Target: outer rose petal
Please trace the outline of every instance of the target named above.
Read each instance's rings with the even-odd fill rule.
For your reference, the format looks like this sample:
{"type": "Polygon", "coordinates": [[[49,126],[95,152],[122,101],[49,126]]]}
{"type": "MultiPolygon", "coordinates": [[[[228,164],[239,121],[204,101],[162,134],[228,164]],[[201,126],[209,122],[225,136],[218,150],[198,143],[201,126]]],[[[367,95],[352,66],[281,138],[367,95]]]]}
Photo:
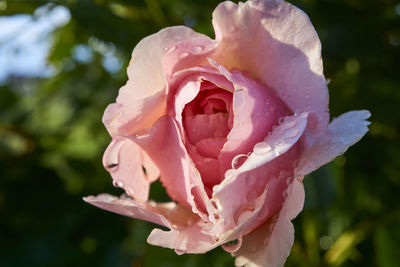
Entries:
{"type": "Polygon", "coordinates": [[[360,111],[353,111],[345,113],[332,121],[329,126],[327,134],[318,138],[310,148],[303,152],[298,166],[295,171],[298,177],[303,176],[317,169],[321,166],[331,161],[338,156],[344,153],[349,147],[357,142],[369,131],[367,126],[371,123],[365,120],[370,117],[370,112],[366,110],[362,110],[360,111]]]}
{"type": "Polygon", "coordinates": [[[296,217],[303,207],[304,199],[304,189],[302,184],[299,180],[294,179],[287,189],[287,197],[280,212],[276,217],[271,219],[265,224],[243,238],[241,248],[232,254],[236,257],[235,264],[237,266],[254,267],[274,267],[283,266],[285,261],[289,254],[294,240],[294,229],[292,224],[290,221],[296,217]]]}
{"type": "Polygon", "coordinates": [[[102,194],[95,197],[91,196],[85,197],[84,200],[89,203],[100,208],[126,216],[151,222],[170,228],[181,226],[187,226],[193,224],[198,220],[198,216],[194,215],[191,211],[173,202],[158,204],[150,201],[144,203],[133,200],[129,198],[119,198],[106,194],[102,194]]]}
{"type": "Polygon", "coordinates": [[[293,112],[299,113],[304,112],[315,112],[318,121],[314,130],[319,133],[324,132],[328,124],[329,119],[328,106],[328,91],[323,73],[323,67],[321,57],[321,45],[316,32],[308,18],[302,11],[290,4],[279,0],[253,0],[237,5],[228,1],[220,4],[213,13],[213,23],[218,43],[217,51],[210,56],[228,69],[235,69],[244,70],[263,81],[265,85],[272,87],[293,112]]]}
{"type": "Polygon", "coordinates": [[[149,236],[147,240],[149,244],[170,248],[175,250],[177,254],[190,253],[204,253],[214,248],[220,244],[216,243],[212,236],[204,232],[203,223],[197,221],[197,223],[185,228],[177,230],[173,229],[169,231],[164,231],[160,229],[154,229],[149,236]]]}
{"type": "Polygon", "coordinates": [[[170,45],[183,40],[190,40],[196,38],[209,38],[181,25],[164,29],[141,40],[133,50],[132,57],[128,69],[128,75],[129,79],[126,85],[120,89],[116,104],[111,104],[104,114],[103,121],[111,135],[122,131],[124,136],[136,131],[148,128],[165,112],[165,99],[166,87],[163,68],[161,61],[162,56],[170,45]]]}
{"type": "Polygon", "coordinates": [[[129,139],[125,139],[121,140],[115,140],[111,142],[104,154],[103,159],[103,163],[106,169],[109,171],[113,178],[114,185],[122,188],[126,191],[128,195],[137,200],[142,201],[146,201],[148,198],[150,183],[151,182],[158,178],[159,173],[157,168],[142,149],[129,139]],[[148,167],[148,174],[144,173],[143,167],[148,167]]]}

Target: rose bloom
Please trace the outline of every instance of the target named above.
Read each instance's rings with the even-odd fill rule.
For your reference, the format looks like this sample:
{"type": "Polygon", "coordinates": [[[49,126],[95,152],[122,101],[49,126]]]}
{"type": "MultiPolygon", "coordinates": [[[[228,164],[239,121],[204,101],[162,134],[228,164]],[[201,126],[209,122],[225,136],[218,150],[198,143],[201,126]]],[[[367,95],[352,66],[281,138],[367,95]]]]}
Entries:
{"type": "Polygon", "coordinates": [[[162,225],[170,230],[155,228],[147,238],[150,244],[174,249],[178,253],[204,253],[220,245],[235,257],[237,266],[282,266],[290,252],[294,237],[294,229],[291,222],[303,208],[304,198],[303,177],[345,152],[348,147],[358,141],[368,130],[369,111],[351,111],[329,122],[327,82],[324,78],[320,42],[316,32],[308,18],[302,11],[288,3],[278,0],[253,0],[243,3],[223,2],[214,10],[212,23],[215,31],[215,40],[183,26],[169,27],[143,39],[135,48],[127,71],[129,80],[120,90],[116,102],[108,106],[102,119],[113,140],[102,158],[104,166],[111,174],[115,186],[122,188],[127,192],[119,198],[105,194],[86,197],[85,201],[103,209],[162,225]],[[150,185],[159,178],[173,202],[156,203],[148,199],[150,185]]]}

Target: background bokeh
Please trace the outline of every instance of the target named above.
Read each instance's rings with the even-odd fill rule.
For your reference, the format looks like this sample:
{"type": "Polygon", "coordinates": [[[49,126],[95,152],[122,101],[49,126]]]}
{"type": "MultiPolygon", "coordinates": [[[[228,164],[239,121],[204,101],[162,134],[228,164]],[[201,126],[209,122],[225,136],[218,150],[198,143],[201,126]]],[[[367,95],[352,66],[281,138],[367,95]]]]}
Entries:
{"type": "MultiPolygon", "coordinates": [[[[188,255],[178,256],[171,250],[147,245],[146,238],[154,225],[103,211],[81,201],[83,196],[105,192],[121,194],[120,190],[112,187],[111,178],[101,165],[101,156],[110,139],[101,122],[102,113],[107,105],[115,100],[119,88],[127,79],[125,71],[133,48],[140,39],[167,26],[184,24],[213,37],[210,14],[219,1],[205,0],[122,0],[10,1],[0,0],[0,124],[0,266],[211,266],[233,266],[233,259],[220,248],[203,255],[188,255]]],[[[305,178],[306,200],[304,211],[295,219],[296,240],[286,266],[372,266],[395,267],[400,266],[400,53],[400,4],[394,0],[304,0],[292,2],[309,15],[321,38],[326,77],[330,80],[330,106],[332,117],[353,109],[369,109],[372,115],[369,133],[343,156],[305,178]]],[[[152,186],[152,199],[162,200],[166,197],[162,187],[157,183],[152,186]]]]}

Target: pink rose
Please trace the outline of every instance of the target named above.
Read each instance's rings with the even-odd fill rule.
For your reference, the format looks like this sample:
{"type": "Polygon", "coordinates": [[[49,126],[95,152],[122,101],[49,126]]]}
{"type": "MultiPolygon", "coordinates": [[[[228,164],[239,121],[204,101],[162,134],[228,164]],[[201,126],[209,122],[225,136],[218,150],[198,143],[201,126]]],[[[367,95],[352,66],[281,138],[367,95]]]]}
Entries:
{"type": "Polygon", "coordinates": [[[328,91],[322,65],[319,38],[308,18],[303,12],[290,4],[279,0],[253,0],[243,3],[223,2],[213,12],[213,24],[216,36],[215,40],[182,26],[167,28],[142,40],[134,49],[128,71],[129,81],[120,90],[116,102],[107,107],[103,120],[113,140],[105,152],[103,163],[112,176],[115,185],[124,189],[127,194],[119,198],[105,194],[84,198],[87,202],[104,209],[124,215],[149,221],[166,227],[171,230],[154,229],[148,238],[150,244],[174,249],[178,253],[203,253],[221,245],[236,258],[236,266],[282,266],[293,244],[294,230],[291,221],[302,210],[304,199],[302,179],[307,174],[345,152],[348,147],[358,141],[368,130],[369,111],[353,111],[336,118],[329,125],[328,91]],[[158,203],[148,200],[150,184],[159,178],[174,202],[158,203]]]}

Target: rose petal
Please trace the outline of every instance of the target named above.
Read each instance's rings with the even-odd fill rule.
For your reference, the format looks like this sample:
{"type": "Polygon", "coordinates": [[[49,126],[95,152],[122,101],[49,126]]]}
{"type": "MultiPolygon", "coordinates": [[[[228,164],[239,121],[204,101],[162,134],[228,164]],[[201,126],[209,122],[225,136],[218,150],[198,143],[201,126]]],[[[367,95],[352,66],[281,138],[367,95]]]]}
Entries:
{"type": "Polygon", "coordinates": [[[281,100],[274,95],[269,89],[252,79],[247,78],[239,72],[230,72],[213,60],[209,59],[210,63],[222,73],[228,80],[232,82],[235,87],[235,91],[233,95],[233,125],[227,137],[227,141],[224,146],[219,157],[220,163],[220,171],[222,176],[228,168],[230,170],[232,160],[236,155],[249,153],[255,144],[263,139],[268,132],[272,129],[273,125],[277,124],[279,119],[289,114],[288,110],[281,100]]]}
{"type": "Polygon", "coordinates": [[[172,84],[171,88],[179,87],[173,92],[171,92],[171,96],[168,102],[172,106],[171,109],[175,110],[173,115],[177,123],[182,135],[186,135],[183,130],[182,119],[182,113],[187,104],[192,101],[203,87],[204,81],[214,84],[220,88],[233,92],[233,87],[231,83],[222,75],[216,70],[209,67],[197,67],[199,68],[187,69],[176,75],[172,84]]]}
{"type": "MultiPolygon", "coordinates": [[[[271,179],[279,177],[282,171],[288,171],[293,175],[294,162],[298,157],[298,149],[295,144],[298,142],[304,131],[307,124],[307,113],[306,113],[285,118],[279,126],[275,128],[271,134],[265,137],[264,141],[255,145],[253,153],[249,155],[247,160],[237,169],[228,170],[225,174],[225,179],[218,185],[213,187],[213,200],[219,208],[219,216],[225,219],[224,226],[227,230],[231,228],[237,223],[233,219],[238,210],[249,201],[259,197],[265,189],[271,179]]],[[[275,212],[276,207],[269,206],[270,212],[275,212]]],[[[282,203],[277,199],[273,199],[278,206],[282,203]]],[[[280,194],[281,191],[274,189],[280,194]]]]}
{"type": "Polygon", "coordinates": [[[132,137],[132,140],[138,144],[148,155],[159,168],[161,174],[160,179],[167,191],[169,196],[180,204],[191,208],[194,213],[198,213],[202,218],[208,220],[209,214],[213,214],[213,208],[209,200],[200,176],[186,150],[176,124],[174,120],[168,116],[164,116],[157,121],[149,131],[148,134],[139,138],[132,137]]]}
{"type": "Polygon", "coordinates": [[[103,164],[110,173],[113,178],[114,185],[122,188],[126,191],[128,195],[139,201],[147,201],[149,192],[150,181],[154,181],[154,179],[158,178],[157,171],[151,161],[142,149],[129,139],[125,139],[123,140],[116,140],[112,141],[106,150],[103,157],[103,164]],[[143,170],[144,164],[150,166],[149,170],[151,170],[151,175],[150,180],[143,170]],[[157,177],[153,176],[157,175],[157,177]]]}
{"type": "Polygon", "coordinates": [[[287,189],[287,197],[280,212],[276,217],[271,219],[265,224],[243,238],[241,248],[232,254],[236,257],[235,264],[237,266],[253,267],[276,266],[283,266],[285,261],[289,254],[294,240],[294,229],[291,222],[303,208],[304,198],[304,189],[302,184],[299,180],[294,179],[287,189]]]}
{"type": "Polygon", "coordinates": [[[183,40],[188,40],[196,38],[208,38],[201,34],[195,32],[189,28],[182,26],[166,28],[141,40],[137,45],[133,51],[131,60],[127,70],[129,79],[126,85],[119,90],[119,94],[115,104],[111,104],[106,110],[103,119],[103,121],[111,135],[118,134],[125,135],[148,128],[161,116],[165,113],[166,100],[165,97],[166,92],[165,80],[161,60],[162,55],[166,53],[167,49],[170,45],[183,40]]]}
{"type": "Polygon", "coordinates": [[[152,126],[153,123],[161,116],[165,113],[166,104],[164,92],[159,92],[150,97],[125,104],[113,103],[107,107],[103,116],[103,122],[111,136],[120,135],[127,136],[133,133],[138,133],[152,126]]]}
{"type": "Polygon", "coordinates": [[[188,137],[191,143],[194,144],[204,139],[213,138],[224,138],[229,133],[228,122],[228,118],[227,114],[221,113],[216,113],[211,115],[201,114],[195,115],[192,117],[187,115],[184,119],[184,127],[186,131],[188,137]]]}
{"type": "Polygon", "coordinates": [[[352,111],[343,114],[331,122],[328,128],[328,134],[321,137],[317,138],[313,145],[302,153],[298,166],[295,171],[298,177],[303,176],[317,169],[321,166],[331,161],[338,156],[343,154],[349,147],[359,141],[368,131],[368,125],[370,124],[367,120],[371,115],[369,111],[365,110],[359,111],[352,111]]]}
{"type": "Polygon", "coordinates": [[[127,198],[119,198],[106,194],[101,194],[97,196],[89,196],[84,198],[84,201],[100,208],[126,216],[143,220],[155,223],[169,228],[186,227],[196,222],[200,218],[189,210],[173,202],[158,204],[154,202],[140,202],[127,198]]]}
{"type": "Polygon", "coordinates": [[[245,70],[255,77],[261,79],[264,84],[274,89],[279,96],[289,107],[295,113],[307,112],[314,112],[318,120],[315,132],[324,132],[328,124],[329,119],[328,106],[328,92],[325,79],[323,75],[323,67],[321,57],[321,44],[316,32],[306,14],[292,5],[284,1],[252,0],[238,5],[227,1],[220,4],[213,13],[213,24],[218,44],[217,51],[210,56],[228,69],[245,70]]]}
{"type": "Polygon", "coordinates": [[[219,245],[212,236],[204,232],[204,227],[201,222],[198,222],[186,228],[176,230],[174,229],[166,231],[159,229],[154,229],[149,236],[147,240],[148,243],[153,245],[160,246],[172,249],[176,249],[175,250],[178,255],[185,253],[204,253],[214,248],[219,245]]]}
{"type": "Polygon", "coordinates": [[[163,55],[167,54],[172,47],[171,46],[180,41],[191,40],[198,38],[204,38],[209,39],[207,36],[200,34],[185,26],[176,26],[166,28],[141,40],[134,49],[132,54],[132,58],[128,67],[128,76],[129,80],[125,87],[120,89],[117,102],[124,105],[142,99],[149,97],[165,89],[165,70],[162,65],[162,59],[163,55]]]}
{"type": "Polygon", "coordinates": [[[223,138],[209,138],[207,139],[203,139],[195,144],[195,148],[196,147],[199,154],[205,157],[217,158],[218,157],[223,146],[227,139],[223,138]]]}

